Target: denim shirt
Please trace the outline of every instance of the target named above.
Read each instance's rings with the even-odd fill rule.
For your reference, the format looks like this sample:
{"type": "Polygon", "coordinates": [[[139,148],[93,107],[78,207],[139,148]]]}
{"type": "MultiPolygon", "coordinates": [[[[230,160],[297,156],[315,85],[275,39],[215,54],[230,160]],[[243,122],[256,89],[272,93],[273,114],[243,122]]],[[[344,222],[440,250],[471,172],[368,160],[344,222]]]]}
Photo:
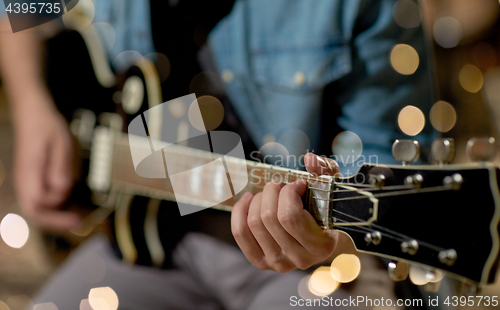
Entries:
{"type": "MultiPolygon", "coordinates": [[[[433,102],[432,84],[425,41],[422,28],[404,29],[396,24],[393,17],[394,0],[237,0],[231,12],[210,33],[208,43],[219,73],[226,83],[226,92],[240,118],[258,147],[264,145],[269,136],[277,139],[290,128],[298,129],[305,133],[310,140],[309,150],[318,149],[320,132],[325,126],[319,122],[324,104],[338,104],[342,112],[340,116],[332,115],[331,122],[337,122],[344,130],[353,132],[359,136],[363,144],[363,154],[365,159],[375,154],[379,163],[393,163],[390,148],[395,138],[406,138],[397,127],[397,114],[406,105],[418,106],[426,116],[426,125],[422,133],[415,137],[425,149],[434,135],[427,115],[433,102]],[[409,44],[419,53],[420,65],[414,74],[407,76],[398,73],[390,66],[389,55],[394,44],[409,44]],[[323,89],[331,83],[337,83],[338,94],[335,102],[323,102],[323,89]]],[[[93,21],[112,62],[122,51],[133,50],[144,55],[154,50],[151,33],[150,0],[93,0],[95,13],[93,21]],[[101,27],[104,23],[112,24],[116,41],[110,46],[108,27],[101,27]]],[[[300,156],[307,151],[301,141],[292,138],[283,143],[291,155],[300,156]]],[[[113,63],[119,69],[128,65],[113,63]]]]}
{"type": "MultiPolygon", "coordinates": [[[[404,29],[396,24],[393,17],[393,7],[396,0],[367,1],[363,0],[239,0],[235,4],[231,13],[216,26],[209,36],[209,43],[220,73],[226,83],[226,90],[236,110],[258,147],[266,142],[264,137],[279,137],[289,128],[300,129],[309,137],[312,149],[318,147],[322,104],[340,104],[342,115],[336,119],[332,116],[331,122],[337,122],[344,130],[353,132],[359,136],[363,144],[363,155],[377,155],[380,163],[393,163],[390,149],[395,138],[406,138],[398,129],[397,117],[400,110],[407,105],[417,106],[428,116],[432,103],[432,80],[430,76],[423,32],[422,28],[404,29]],[[392,48],[399,43],[409,44],[419,53],[420,66],[413,75],[405,76],[398,73],[391,67],[389,57],[392,48]],[[323,88],[334,81],[338,84],[337,103],[322,103],[323,88]]],[[[415,138],[423,145],[428,145],[433,134],[427,116],[425,130],[415,138]]],[[[291,155],[303,154],[306,150],[300,149],[300,142],[288,141],[286,147],[291,155]]]]}
{"type": "Polygon", "coordinates": [[[95,12],[93,22],[110,59],[117,70],[121,70],[130,66],[126,61],[131,58],[119,59],[122,61],[114,61],[120,53],[129,50],[138,52],[143,56],[154,51],[151,27],[150,0],[91,0],[94,2],[95,12]],[[114,34],[109,32],[107,27],[103,27],[101,23],[107,23],[114,27],[114,34]],[[109,44],[114,41],[108,37],[115,35],[114,45],[109,44]]]}

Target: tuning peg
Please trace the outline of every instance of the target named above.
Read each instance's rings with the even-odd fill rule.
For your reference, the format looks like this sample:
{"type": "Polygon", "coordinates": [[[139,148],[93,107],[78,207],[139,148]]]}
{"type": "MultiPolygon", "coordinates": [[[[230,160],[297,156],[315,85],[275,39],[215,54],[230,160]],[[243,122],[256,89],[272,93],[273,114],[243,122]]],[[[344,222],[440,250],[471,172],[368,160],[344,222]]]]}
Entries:
{"type": "Polygon", "coordinates": [[[433,143],[431,147],[431,152],[433,157],[438,163],[440,165],[446,164],[452,162],[455,156],[455,144],[453,138],[439,138],[441,139],[436,139],[433,143]]]}
{"type": "Polygon", "coordinates": [[[395,160],[401,161],[403,165],[407,165],[410,162],[414,162],[418,160],[420,153],[420,147],[418,141],[414,140],[404,140],[396,139],[392,147],[392,154],[395,160]]]}
{"type": "Polygon", "coordinates": [[[471,138],[467,143],[467,147],[466,149],[468,157],[473,161],[479,162],[492,161],[496,155],[496,151],[495,138],[492,137],[488,138],[471,138]]]}
{"type": "Polygon", "coordinates": [[[405,280],[408,276],[409,271],[409,267],[408,263],[400,261],[391,261],[388,265],[388,270],[389,278],[397,282],[405,280]]]}

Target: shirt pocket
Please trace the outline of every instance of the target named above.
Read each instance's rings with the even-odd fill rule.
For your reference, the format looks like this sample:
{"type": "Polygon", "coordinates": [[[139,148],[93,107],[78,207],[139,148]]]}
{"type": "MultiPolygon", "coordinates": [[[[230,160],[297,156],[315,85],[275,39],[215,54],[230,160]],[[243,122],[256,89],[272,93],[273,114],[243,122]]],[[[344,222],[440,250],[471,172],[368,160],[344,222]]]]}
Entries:
{"type": "Polygon", "coordinates": [[[275,91],[304,93],[318,91],[330,83],[346,75],[351,69],[351,50],[349,44],[340,35],[327,37],[286,40],[281,40],[277,38],[271,38],[258,42],[252,42],[250,52],[250,66],[254,80],[261,87],[270,88],[275,91]]]}

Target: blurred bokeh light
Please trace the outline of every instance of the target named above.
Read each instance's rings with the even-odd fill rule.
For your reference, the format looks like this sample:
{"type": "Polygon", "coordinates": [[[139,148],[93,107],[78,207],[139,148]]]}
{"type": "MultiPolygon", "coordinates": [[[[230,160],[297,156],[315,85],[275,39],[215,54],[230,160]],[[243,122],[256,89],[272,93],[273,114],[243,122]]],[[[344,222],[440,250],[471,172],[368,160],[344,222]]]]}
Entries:
{"type": "Polygon", "coordinates": [[[447,132],[451,130],[455,126],[457,117],[456,112],[452,105],[450,103],[443,101],[438,101],[431,108],[429,117],[432,125],[435,129],[441,132],[447,132]]]}
{"type": "Polygon", "coordinates": [[[297,291],[300,298],[305,299],[309,299],[313,300],[315,299],[319,299],[318,296],[312,293],[309,288],[309,281],[311,276],[312,275],[308,274],[302,278],[299,282],[297,291]]]}
{"type": "Polygon", "coordinates": [[[341,254],[335,258],[332,262],[330,268],[330,272],[332,277],[336,280],[341,283],[347,283],[352,281],[356,279],[360,272],[361,268],[361,264],[359,259],[356,255],[352,254],[341,254]]]}
{"type": "Polygon", "coordinates": [[[221,76],[222,80],[226,83],[231,83],[233,81],[234,77],[234,75],[232,71],[228,70],[224,70],[223,72],[222,70],[221,76]]]}
{"type": "Polygon", "coordinates": [[[390,61],[393,68],[399,73],[405,75],[410,75],[414,73],[417,69],[419,65],[419,57],[417,52],[414,48],[409,45],[405,44],[398,44],[393,47],[390,54],[390,61]]]}
{"type": "Polygon", "coordinates": [[[293,128],[286,131],[282,134],[280,136],[278,140],[278,142],[285,146],[292,145],[296,145],[298,150],[300,150],[300,154],[304,154],[307,150],[310,150],[310,141],[306,133],[298,129],[293,128]]]}
{"type": "Polygon", "coordinates": [[[429,281],[427,277],[426,276],[427,270],[423,269],[423,268],[412,265],[409,269],[409,275],[411,282],[415,284],[416,285],[424,285],[428,283],[429,281]]]}
{"type": "Polygon", "coordinates": [[[170,61],[166,55],[162,53],[150,53],[144,56],[146,58],[155,64],[156,69],[161,82],[164,82],[168,77],[170,75],[171,67],[170,61]]]}
{"type": "Polygon", "coordinates": [[[168,109],[171,115],[177,118],[181,118],[185,115],[186,111],[186,105],[183,100],[177,99],[178,98],[171,100],[168,105],[168,109]]]}
{"type": "Polygon", "coordinates": [[[462,87],[467,91],[471,93],[476,93],[482,88],[484,80],[483,79],[483,75],[480,69],[475,66],[470,64],[466,64],[461,68],[459,75],[459,80],[462,87]]]}
{"type": "Polygon", "coordinates": [[[359,158],[362,153],[363,149],[363,145],[361,140],[358,135],[350,131],[345,131],[338,134],[334,139],[332,143],[332,152],[335,156],[337,161],[344,164],[349,164],[355,162],[359,158]]]}
{"type": "Polygon", "coordinates": [[[222,103],[216,98],[212,96],[202,96],[197,99],[199,110],[196,106],[196,101],[192,103],[189,109],[188,116],[192,126],[201,131],[208,131],[215,130],[222,122],[224,118],[224,109],[222,103]]]}
{"type": "Polygon", "coordinates": [[[8,245],[13,248],[21,248],[25,244],[28,239],[29,235],[29,229],[27,224],[25,220],[20,216],[16,214],[8,213],[3,219],[0,223],[0,234],[4,242],[8,245]]]}
{"type": "Polygon", "coordinates": [[[101,287],[97,288],[92,288],[89,293],[88,299],[91,306],[93,310],[114,310],[118,309],[119,302],[118,297],[112,288],[108,287],[101,287]]]}
{"type": "Polygon", "coordinates": [[[413,1],[409,0],[399,0],[394,4],[393,11],[393,15],[394,19],[398,25],[404,28],[413,28],[417,27],[421,24],[422,20],[422,13],[418,4],[413,1]]]}
{"type": "Polygon", "coordinates": [[[33,306],[33,310],[58,310],[58,308],[55,304],[51,302],[49,302],[45,303],[36,304],[33,306]]]}
{"type": "Polygon", "coordinates": [[[441,47],[448,48],[452,48],[458,45],[458,44],[462,38],[463,34],[462,26],[458,20],[450,16],[445,16],[440,18],[434,23],[433,30],[434,39],[441,47]]]}
{"type": "Polygon", "coordinates": [[[401,110],[398,116],[398,125],[401,131],[407,135],[414,136],[420,133],[423,129],[425,125],[425,117],[422,111],[418,108],[414,106],[408,105],[401,110]]]}
{"type": "Polygon", "coordinates": [[[310,291],[314,294],[318,296],[326,296],[332,294],[339,286],[339,282],[332,277],[330,270],[330,268],[325,266],[321,266],[316,269],[311,275],[308,282],[308,287],[310,291]]]}
{"type": "Polygon", "coordinates": [[[285,160],[287,160],[290,154],[287,148],[283,145],[277,142],[269,142],[260,147],[259,151],[262,155],[267,163],[271,163],[281,165],[286,164],[285,160]]]}
{"type": "Polygon", "coordinates": [[[83,299],[82,301],[81,299],[79,310],[93,310],[90,304],[88,299],[83,299]]]}
{"type": "Polygon", "coordinates": [[[22,309],[30,309],[33,307],[33,303],[31,299],[31,298],[24,294],[19,294],[21,295],[16,295],[10,296],[7,300],[7,304],[11,310],[22,309]]]}

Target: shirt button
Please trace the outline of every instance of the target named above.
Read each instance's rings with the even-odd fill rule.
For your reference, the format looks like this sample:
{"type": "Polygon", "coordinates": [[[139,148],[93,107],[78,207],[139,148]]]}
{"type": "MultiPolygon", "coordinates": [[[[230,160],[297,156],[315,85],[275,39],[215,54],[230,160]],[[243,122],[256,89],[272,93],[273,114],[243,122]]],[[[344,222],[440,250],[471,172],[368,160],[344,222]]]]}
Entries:
{"type": "Polygon", "coordinates": [[[297,71],[294,76],[294,81],[297,86],[300,86],[304,84],[305,82],[305,76],[303,72],[299,71],[297,71]]]}
{"type": "Polygon", "coordinates": [[[229,83],[233,81],[234,77],[233,71],[225,69],[227,70],[223,70],[221,74],[222,79],[225,83],[229,83]]]}

